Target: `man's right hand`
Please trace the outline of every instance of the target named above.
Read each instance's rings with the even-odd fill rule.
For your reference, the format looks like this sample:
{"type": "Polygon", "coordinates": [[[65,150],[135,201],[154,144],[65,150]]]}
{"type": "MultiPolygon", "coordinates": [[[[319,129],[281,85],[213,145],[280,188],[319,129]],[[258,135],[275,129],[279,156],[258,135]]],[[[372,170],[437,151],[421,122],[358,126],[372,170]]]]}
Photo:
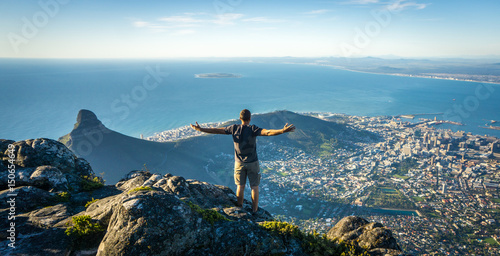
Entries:
{"type": "Polygon", "coordinates": [[[191,128],[197,131],[201,131],[201,129],[200,125],[196,122],[195,121],[196,125],[190,124],[191,128]]]}
{"type": "Polygon", "coordinates": [[[206,133],[215,134],[226,134],[224,128],[201,128],[199,124],[196,121],[196,125],[190,124],[192,129],[194,129],[194,130],[206,133]]]}

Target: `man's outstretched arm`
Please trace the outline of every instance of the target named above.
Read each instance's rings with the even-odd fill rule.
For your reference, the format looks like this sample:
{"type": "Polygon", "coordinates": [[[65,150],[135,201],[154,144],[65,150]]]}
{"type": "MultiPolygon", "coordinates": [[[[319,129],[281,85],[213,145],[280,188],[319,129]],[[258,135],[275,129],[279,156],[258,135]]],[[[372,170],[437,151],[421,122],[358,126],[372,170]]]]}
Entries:
{"type": "Polygon", "coordinates": [[[273,129],[262,129],[261,134],[261,136],[273,136],[278,135],[289,132],[293,132],[295,130],[295,126],[292,124],[289,125],[288,123],[283,127],[285,128],[277,130],[273,129]]]}
{"type": "Polygon", "coordinates": [[[195,130],[207,133],[216,134],[226,134],[224,130],[224,128],[204,128],[200,127],[200,126],[196,121],[196,125],[191,124],[191,128],[195,130]]]}

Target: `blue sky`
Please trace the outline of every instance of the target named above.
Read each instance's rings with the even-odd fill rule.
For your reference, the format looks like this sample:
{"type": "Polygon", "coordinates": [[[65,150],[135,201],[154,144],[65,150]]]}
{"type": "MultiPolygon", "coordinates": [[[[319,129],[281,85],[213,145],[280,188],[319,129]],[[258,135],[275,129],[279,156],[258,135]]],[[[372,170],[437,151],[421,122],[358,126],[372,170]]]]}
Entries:
{"type": "Polygon", "coordinates": [[[354,0],[332,1],[231,0],[147,1],[105,1],[48,0],[32,1],[0,0],[0,57],[15,58],[169,58],[192,57],[269,57],[290,56],[301,57],[344,56],[349,57],[394,55],[404,57],[455,57],[500,56],[500,0],[473,1],[457,0],[354,0]]]}

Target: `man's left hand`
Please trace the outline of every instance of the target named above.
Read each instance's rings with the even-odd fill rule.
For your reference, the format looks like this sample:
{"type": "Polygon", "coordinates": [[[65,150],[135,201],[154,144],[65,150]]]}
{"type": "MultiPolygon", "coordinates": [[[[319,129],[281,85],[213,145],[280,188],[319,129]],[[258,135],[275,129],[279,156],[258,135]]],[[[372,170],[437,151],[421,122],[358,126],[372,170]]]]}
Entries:
{"type": "Polygon", "coordinates": [[[292,132],[295,130],[295,126],[292,124],[288,125],[290,124],[286,123],[283,129],[283,133],[292,132]]]}

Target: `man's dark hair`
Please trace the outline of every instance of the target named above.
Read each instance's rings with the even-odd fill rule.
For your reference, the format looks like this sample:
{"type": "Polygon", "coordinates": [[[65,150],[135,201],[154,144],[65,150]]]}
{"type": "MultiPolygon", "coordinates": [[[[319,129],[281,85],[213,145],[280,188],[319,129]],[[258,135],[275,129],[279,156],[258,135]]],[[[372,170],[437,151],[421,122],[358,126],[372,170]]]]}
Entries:
{"type": "Polygon", "coordinates": [[[250,121],[251,117],[251,112],[247,109],[243,109],[240,113],[240,119],[243,121],[250,121]]]}

